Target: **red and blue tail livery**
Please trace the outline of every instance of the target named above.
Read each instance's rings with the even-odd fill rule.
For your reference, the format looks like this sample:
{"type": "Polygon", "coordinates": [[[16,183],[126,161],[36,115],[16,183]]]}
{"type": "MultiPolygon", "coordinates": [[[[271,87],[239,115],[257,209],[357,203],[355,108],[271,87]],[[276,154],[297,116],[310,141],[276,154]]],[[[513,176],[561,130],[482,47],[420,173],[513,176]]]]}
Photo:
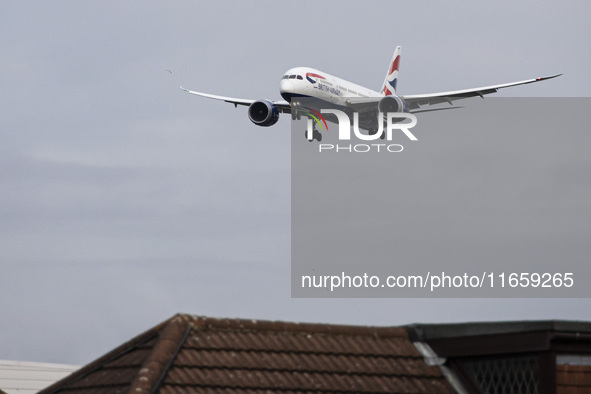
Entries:
{"type": "Polygon", "coordinates": [[[389,67],[382,87],[381,92],[384,96],[396,95],[397,79],[398,79],[400,60],[401,46],[397,46],[395,51],[389,67]]]}

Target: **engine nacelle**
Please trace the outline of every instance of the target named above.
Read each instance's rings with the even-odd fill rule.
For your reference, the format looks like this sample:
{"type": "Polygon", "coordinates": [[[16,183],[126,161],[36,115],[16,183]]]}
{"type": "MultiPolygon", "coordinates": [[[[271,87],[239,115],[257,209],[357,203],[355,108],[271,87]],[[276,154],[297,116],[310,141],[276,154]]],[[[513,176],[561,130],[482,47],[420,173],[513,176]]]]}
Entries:
{"type": "Polygon", "coordinates": [[[378,104],[378,108],[379,112],[383,113],[394,112],[408,112],[408,108],[407,104],[401,97],[393,95],[389,95],[391,96],[386,96],[381,99],[378,104]]]}
{"type": "Polygon", "coordinates": [[[255,124],[259,126],[265,126],[265,127],[273,125],[278,122],[279,116],[279,111],[277,107],[271,102],[267,100],[254,101],[249,107],[248,112],[249,119],[255,124]]]}

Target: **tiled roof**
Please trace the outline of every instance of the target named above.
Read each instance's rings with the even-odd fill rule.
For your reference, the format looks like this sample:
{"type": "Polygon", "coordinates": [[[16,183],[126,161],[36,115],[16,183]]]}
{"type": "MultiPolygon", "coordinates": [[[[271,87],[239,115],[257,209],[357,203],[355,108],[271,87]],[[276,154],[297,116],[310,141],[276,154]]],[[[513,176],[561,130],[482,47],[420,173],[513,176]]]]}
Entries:
{"type": "Polygon", "coordinates": [[[404,327],[367,327],[273,322],[227,319],[215,319],[185,315],[177,315],[160,325],[135,338],[47,389],[41,393],[154,393],[171,394],[200,393],[231,394],[286,393],[450,393],[454,392],[438,368],[426,365],[422,357],[410,341],[404,327]]]}

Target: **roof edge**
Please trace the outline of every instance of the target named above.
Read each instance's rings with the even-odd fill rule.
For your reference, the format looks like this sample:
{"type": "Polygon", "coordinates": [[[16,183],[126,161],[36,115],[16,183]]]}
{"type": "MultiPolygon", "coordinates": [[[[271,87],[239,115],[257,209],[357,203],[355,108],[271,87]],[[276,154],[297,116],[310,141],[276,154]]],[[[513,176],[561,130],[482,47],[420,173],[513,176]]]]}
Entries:
{"type": "Polygon", "coordinates": [[[423,342],[435,339],[466,337],[474,337],[490,335],[526,333],[544,331],[551,332],[574,333],[591,333],[591,322],[583,321],[555,320],[532,320],[530,321],[517,321],[483,322],[450,323],[440,324],[413,324],[405,326],[408,330],[411,341],[416,342],[423,342]]]}
{"type": "Polygon", "coordinates": [[[186,315],[177,314],[167,321],[159,334],[159,338],[152,351],[141,367],[137,375],[130,386],[129,393],[137,394],[140,393],[151,393],[155,391],[164,379],[169,369],[177,355],[180,348],[186,339],[188,333],[192,327],[186,315]]]}
{"type": "Polygon", "coordinates": [[[104,364],[126,353],[132,349],[158,335],[158,332],[162,325],[162,324],[150,329],[126,342],[102,356],[79,369],[71,374],[38,392],[38,394],[51,394],[62,388],[64,385],[71,384],[83,378],[93,372],[104,364]]]}
{"type": "Polygon", "coordinates": [[[203,331],[212,329],[221,330],[266,331],[293,333],[299,332],[308,334],[346,335],[367,336],[385,338],[391,337],[400,338],[408,338],[407,328],[402,326],[387,327],[371,326],[361,326],[315,323],[299,323],[279,321],[255,320],[220,318],[214,318],[191,315],[183,315],[193,321],[194,329],[203,331]]]}

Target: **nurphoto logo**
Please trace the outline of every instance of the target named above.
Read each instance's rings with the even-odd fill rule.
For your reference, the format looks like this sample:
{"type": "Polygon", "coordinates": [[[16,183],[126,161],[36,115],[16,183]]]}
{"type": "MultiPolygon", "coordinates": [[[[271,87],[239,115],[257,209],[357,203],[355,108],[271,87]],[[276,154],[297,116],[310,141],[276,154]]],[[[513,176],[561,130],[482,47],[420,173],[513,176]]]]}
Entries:
{"type": "MultiPolygon", "coordinates": [[[[371,119],[369,123],[376,127],[367,127],[368,121],[367,117],[361,123],[366,127],[360,127],[359,112],[352,112],[353,121],[351,122],[350,117],[346,112],[335,109],[321,109],[317,111],[308,109],[313,112],[304,113],[307,117],[307,123],[306,138],[310,141],[316,140],[322,142],[322,134],[316,129],[316,125],[324,132],[328,131],[327,121],[322,114],[330,114],[335,116],[338,127],[338,137],[339,141],[351,142],[352,138],[365,142],[381,140],[391,141],[395,131],[401,131],[410,141],[417,141],[416,137],[409,130],[417,124],[417,119],[414,114],[403,112],[377,112],[376,119],[371,119]],[[360,129],[368,129],[368,134],[362,133],[360,129]]],[[[399,152],[403,151],[403,146],[399,144],[373,143],[345,144],[337,144],[319,143],[319,152],[352,152],[363,153],[372,151],[383,152],[399,152]]]]}

